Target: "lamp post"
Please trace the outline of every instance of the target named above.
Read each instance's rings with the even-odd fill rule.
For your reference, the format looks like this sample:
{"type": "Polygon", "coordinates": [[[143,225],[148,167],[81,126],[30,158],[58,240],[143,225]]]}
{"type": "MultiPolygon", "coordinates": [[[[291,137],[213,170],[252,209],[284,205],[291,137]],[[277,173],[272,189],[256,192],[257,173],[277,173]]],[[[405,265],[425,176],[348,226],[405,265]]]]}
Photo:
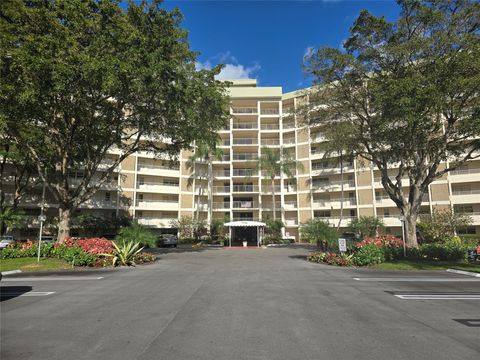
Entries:
{"type": "MultiPolygon", "coordinates": [[[[41,261],[40,260],[41,250],[41,244],[43,229],[43,223],[46,219],[46,217],[44,214],[45,196],[46,180],[45,181],[44,179],[42,191],[41,210],[40,214],[38,218],[38,219],[40,223],[39,236],[38,247],[37,262],[41,261]]],[[[45,169],[45,179],[47,175],[47,171],[45,169]]]]}
{"type": "Polygon", "coordinates": [[[405,236],[406,238],[405,229],[405,223],[406,219],[404,215],[400,215],[399,218],[400,222],[401,220],[402,228],[402,234],[403,248],[404,258],[406,258],[406,241],[405,236]]]}

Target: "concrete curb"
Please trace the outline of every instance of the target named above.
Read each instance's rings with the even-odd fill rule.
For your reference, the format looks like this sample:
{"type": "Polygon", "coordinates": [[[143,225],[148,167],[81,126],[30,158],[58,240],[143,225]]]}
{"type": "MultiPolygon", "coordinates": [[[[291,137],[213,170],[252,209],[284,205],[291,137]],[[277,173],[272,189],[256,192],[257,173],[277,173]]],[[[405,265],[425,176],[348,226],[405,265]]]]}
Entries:
{"type": "Polygon", "coordinates": [[[466,271],[454,269],[448,269],[445,271],[452,273],[464,275],[475,277],[479,277],[480,279],[480,273],[477,273],[466,271]]]}
{"type": "Polygon", "coordinates": [[[10,270],[12,271],[7,271],[1,272],[2,276],[12,275],[13,274],[22,273],[22,271],[20,270],[10,270]]]}

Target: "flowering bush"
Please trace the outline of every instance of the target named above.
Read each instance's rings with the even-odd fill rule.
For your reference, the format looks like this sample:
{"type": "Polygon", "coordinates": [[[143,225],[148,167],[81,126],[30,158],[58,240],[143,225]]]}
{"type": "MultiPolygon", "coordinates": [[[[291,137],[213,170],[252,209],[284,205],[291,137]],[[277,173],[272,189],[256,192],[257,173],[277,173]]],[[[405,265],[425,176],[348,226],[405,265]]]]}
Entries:
{"type": "Polygon", "coordinates": [[[330,265],[343,266],[348,266],[352,265],[352,255],[339,254],[332,252],[312,252],[307,256],[307,260],[313,262],[321,263],[325,263],[330,265]]]}
{"type": "Polygon", "coordinates": [[[385,236],[372,237],[368,237],[359,242],[355,243],[357,248],[361,248],[366,245],[371,244],[372,244],[378,247],[382,247],[399,248],[403,247],[403,241],[400,239],[392,235],[383,235],[385,236]]]}
{"type": "Polygon", "coordinates": [[[80,247],[87,253],[99,255],[100,254],[108,253],[112,253],[113,251],[112,241],[102,238],[88,238],[76,240],[76,244],[80,247]]]}

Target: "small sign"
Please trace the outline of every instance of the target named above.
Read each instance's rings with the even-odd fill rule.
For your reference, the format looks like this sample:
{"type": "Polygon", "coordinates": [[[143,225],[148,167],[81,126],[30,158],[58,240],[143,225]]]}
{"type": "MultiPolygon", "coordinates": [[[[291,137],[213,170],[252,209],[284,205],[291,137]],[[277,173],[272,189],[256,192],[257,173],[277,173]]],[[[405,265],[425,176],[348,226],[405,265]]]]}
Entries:
{"type": "Polygon", "coordinates": [[[339,248],[340,252],[345,252],[347,251],[347,247],[346,240],[345,238],[339,238],[338,240],[339,248]]]}
{"type": "Polygon", "coordinates": [[[46,221],[46,216],[44,215],[39,215],[38,217],[38,221],[42,222],[46,221]]]}

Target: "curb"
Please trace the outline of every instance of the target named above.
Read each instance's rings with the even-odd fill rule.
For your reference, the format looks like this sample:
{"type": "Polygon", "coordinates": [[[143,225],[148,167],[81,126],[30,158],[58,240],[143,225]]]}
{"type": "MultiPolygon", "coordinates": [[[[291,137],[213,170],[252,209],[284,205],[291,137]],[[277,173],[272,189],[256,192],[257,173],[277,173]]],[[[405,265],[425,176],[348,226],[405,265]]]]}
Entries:
{"type": "Polygon", "coordinates": [[[466,271],[454,269],[448,269],[445,271],[452,273],[464,275],[475,277],[479,277],[480,279],[480,273],[477,273],[466,271]]]}
{"type": "Polygon", "coordinates": [[[1,275],[4,276],[20,273],[23,271],[20,270],[13,270],[9,271],[1,272],[1,275]]]}

